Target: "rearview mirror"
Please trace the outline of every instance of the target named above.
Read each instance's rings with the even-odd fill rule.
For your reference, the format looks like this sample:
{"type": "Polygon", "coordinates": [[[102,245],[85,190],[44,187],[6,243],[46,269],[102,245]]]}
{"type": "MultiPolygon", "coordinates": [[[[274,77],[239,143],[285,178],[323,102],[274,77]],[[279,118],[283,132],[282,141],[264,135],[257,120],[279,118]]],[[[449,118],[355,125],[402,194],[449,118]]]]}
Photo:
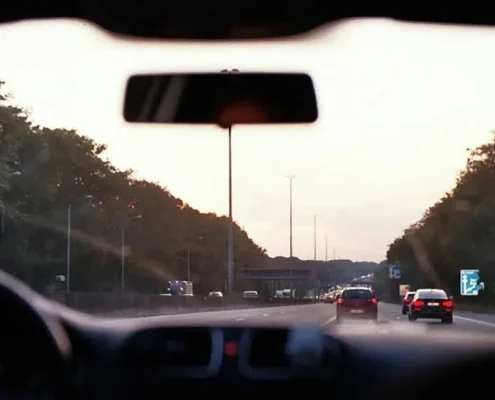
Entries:
{"type": "Polygon", "coordinates": [[[127,122],[136,123],[192,124],[214,124],[225,128],[240,124],[290,124],[315,122],[318,117],[317,101],[313,81],[309,75],[298,73],[257,73],[223,72],[222,73],[186,74],[164,74],[136,75],[129,78],[126,88],[124,106],[124,118],[127,122]]]}

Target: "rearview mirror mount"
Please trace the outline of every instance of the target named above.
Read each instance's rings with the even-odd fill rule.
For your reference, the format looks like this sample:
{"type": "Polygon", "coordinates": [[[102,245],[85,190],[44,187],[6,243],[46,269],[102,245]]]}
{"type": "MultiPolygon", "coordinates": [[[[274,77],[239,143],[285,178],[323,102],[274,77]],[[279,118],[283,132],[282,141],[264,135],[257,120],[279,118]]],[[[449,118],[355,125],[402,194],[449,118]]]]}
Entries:
{"type": "Polygon", "coordinates": [[[216,125],[226,128],[241,124],[294,124],[315,122],[318,117],[316,94],[312,79],[309,75],[300,73],[247,73],[223,71],[219,73],[165,74],[133,75],[127,82],[124,105],[124,118],[127,122],[136,123],[187,124],[201,124],[216,125]]]}

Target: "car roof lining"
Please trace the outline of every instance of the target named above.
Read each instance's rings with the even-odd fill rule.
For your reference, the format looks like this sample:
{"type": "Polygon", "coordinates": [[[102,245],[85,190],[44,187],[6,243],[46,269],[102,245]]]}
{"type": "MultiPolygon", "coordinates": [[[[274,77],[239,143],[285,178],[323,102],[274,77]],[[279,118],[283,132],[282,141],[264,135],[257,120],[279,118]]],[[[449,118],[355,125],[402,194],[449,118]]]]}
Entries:
{"type": "Polygon", "coordinates": [[[212,0],[206,2],[185,0],[48,0],[41,2],[37,0],[26,0],[22,2],[14,2],[0,10],[0,23],[34,19],[57,18],[72,18],[90,21],[115,34],[141,38],[210,40],[259,39],[285,37],[305,33],[328,23],[353,18],[388,18],[400,21],[447,24],[490,25],[495,24],[495,15],[482,9],[464,5],[456,7],[452,5],[436,9],[428,4],[382,3],[377,1],[363,4],[336,3],[329,6],[328,2],[321,0],[270,0],[262,2],[258,0],[231,2],[212,0]]]}

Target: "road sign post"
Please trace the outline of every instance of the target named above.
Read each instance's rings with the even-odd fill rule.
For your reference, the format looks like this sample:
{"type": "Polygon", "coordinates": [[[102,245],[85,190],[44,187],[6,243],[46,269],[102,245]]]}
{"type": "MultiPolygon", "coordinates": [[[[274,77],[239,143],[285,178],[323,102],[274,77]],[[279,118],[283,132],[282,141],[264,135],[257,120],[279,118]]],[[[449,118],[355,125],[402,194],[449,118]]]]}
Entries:
{"type": "Polygon", "coordinates": [[[399,262],[395,262],[395,263],[389,266],[389,278],[392,279],[401,279],[402,274],[401,273],[401,269],[400,264],[399,262]]]}
{"type": "Polygon", "coordinates": [[[480,291],[484,289],[484,283],[480,281],[479,270],[460,270],[460,292],[461,296],[478,296],[480,291]]]}

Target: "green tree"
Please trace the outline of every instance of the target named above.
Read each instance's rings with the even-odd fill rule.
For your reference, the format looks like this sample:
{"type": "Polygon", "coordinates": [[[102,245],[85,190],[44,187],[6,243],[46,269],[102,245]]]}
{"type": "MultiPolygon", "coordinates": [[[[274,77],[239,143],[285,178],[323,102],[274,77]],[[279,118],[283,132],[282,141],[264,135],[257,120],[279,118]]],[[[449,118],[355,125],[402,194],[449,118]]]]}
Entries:
{"type": "MultiPolygon", "coordinates": [[[[8,96],[2,94],[0,82],[0,207],[4,211],[5,233],[0,244],[0,263],[4,269],[20,278],[38,290],[54,289],[56,275],[65,275],[68,209],[71,204],[72,245],[71,250],[71,287],[73,291],[120,291],[121,253],[122,230],[125,234],[126,266],[126,290],[154,293],[163,291],[169,279],[187,279],[189,258],[192,276],[197,288],[206,291],[222,289],[224,284],[227,234],[227,218],[197,211],[158,184],[133,178],[132,171],[120,171],[102,157],[107,148],[72,130],[43,128],[32,124],[23,109],[10,105],[8,96]]],[[[266,251],[254,243],[245,231],[235,224],[235,268],[265,263],[266,251]]]]}
{"type": "Polygon", "coordinates": [[[495,281],[495,133],[489,142],[469,151],[465,169],[459,174],[455,187],[440,200],[426,211],[422,219],[409,228],[402,236],[389,245],[387,256],[388,262],[399,261],[404,265],[404,275],[412,284],[420,286],[440,286],[455,294],[459,294],[459,273],[461,269],[480,269],[484,281],[488,284],[486,289],[475,301],[492,303],[495,299],[494,286],[490,283],[495,281]]]}

